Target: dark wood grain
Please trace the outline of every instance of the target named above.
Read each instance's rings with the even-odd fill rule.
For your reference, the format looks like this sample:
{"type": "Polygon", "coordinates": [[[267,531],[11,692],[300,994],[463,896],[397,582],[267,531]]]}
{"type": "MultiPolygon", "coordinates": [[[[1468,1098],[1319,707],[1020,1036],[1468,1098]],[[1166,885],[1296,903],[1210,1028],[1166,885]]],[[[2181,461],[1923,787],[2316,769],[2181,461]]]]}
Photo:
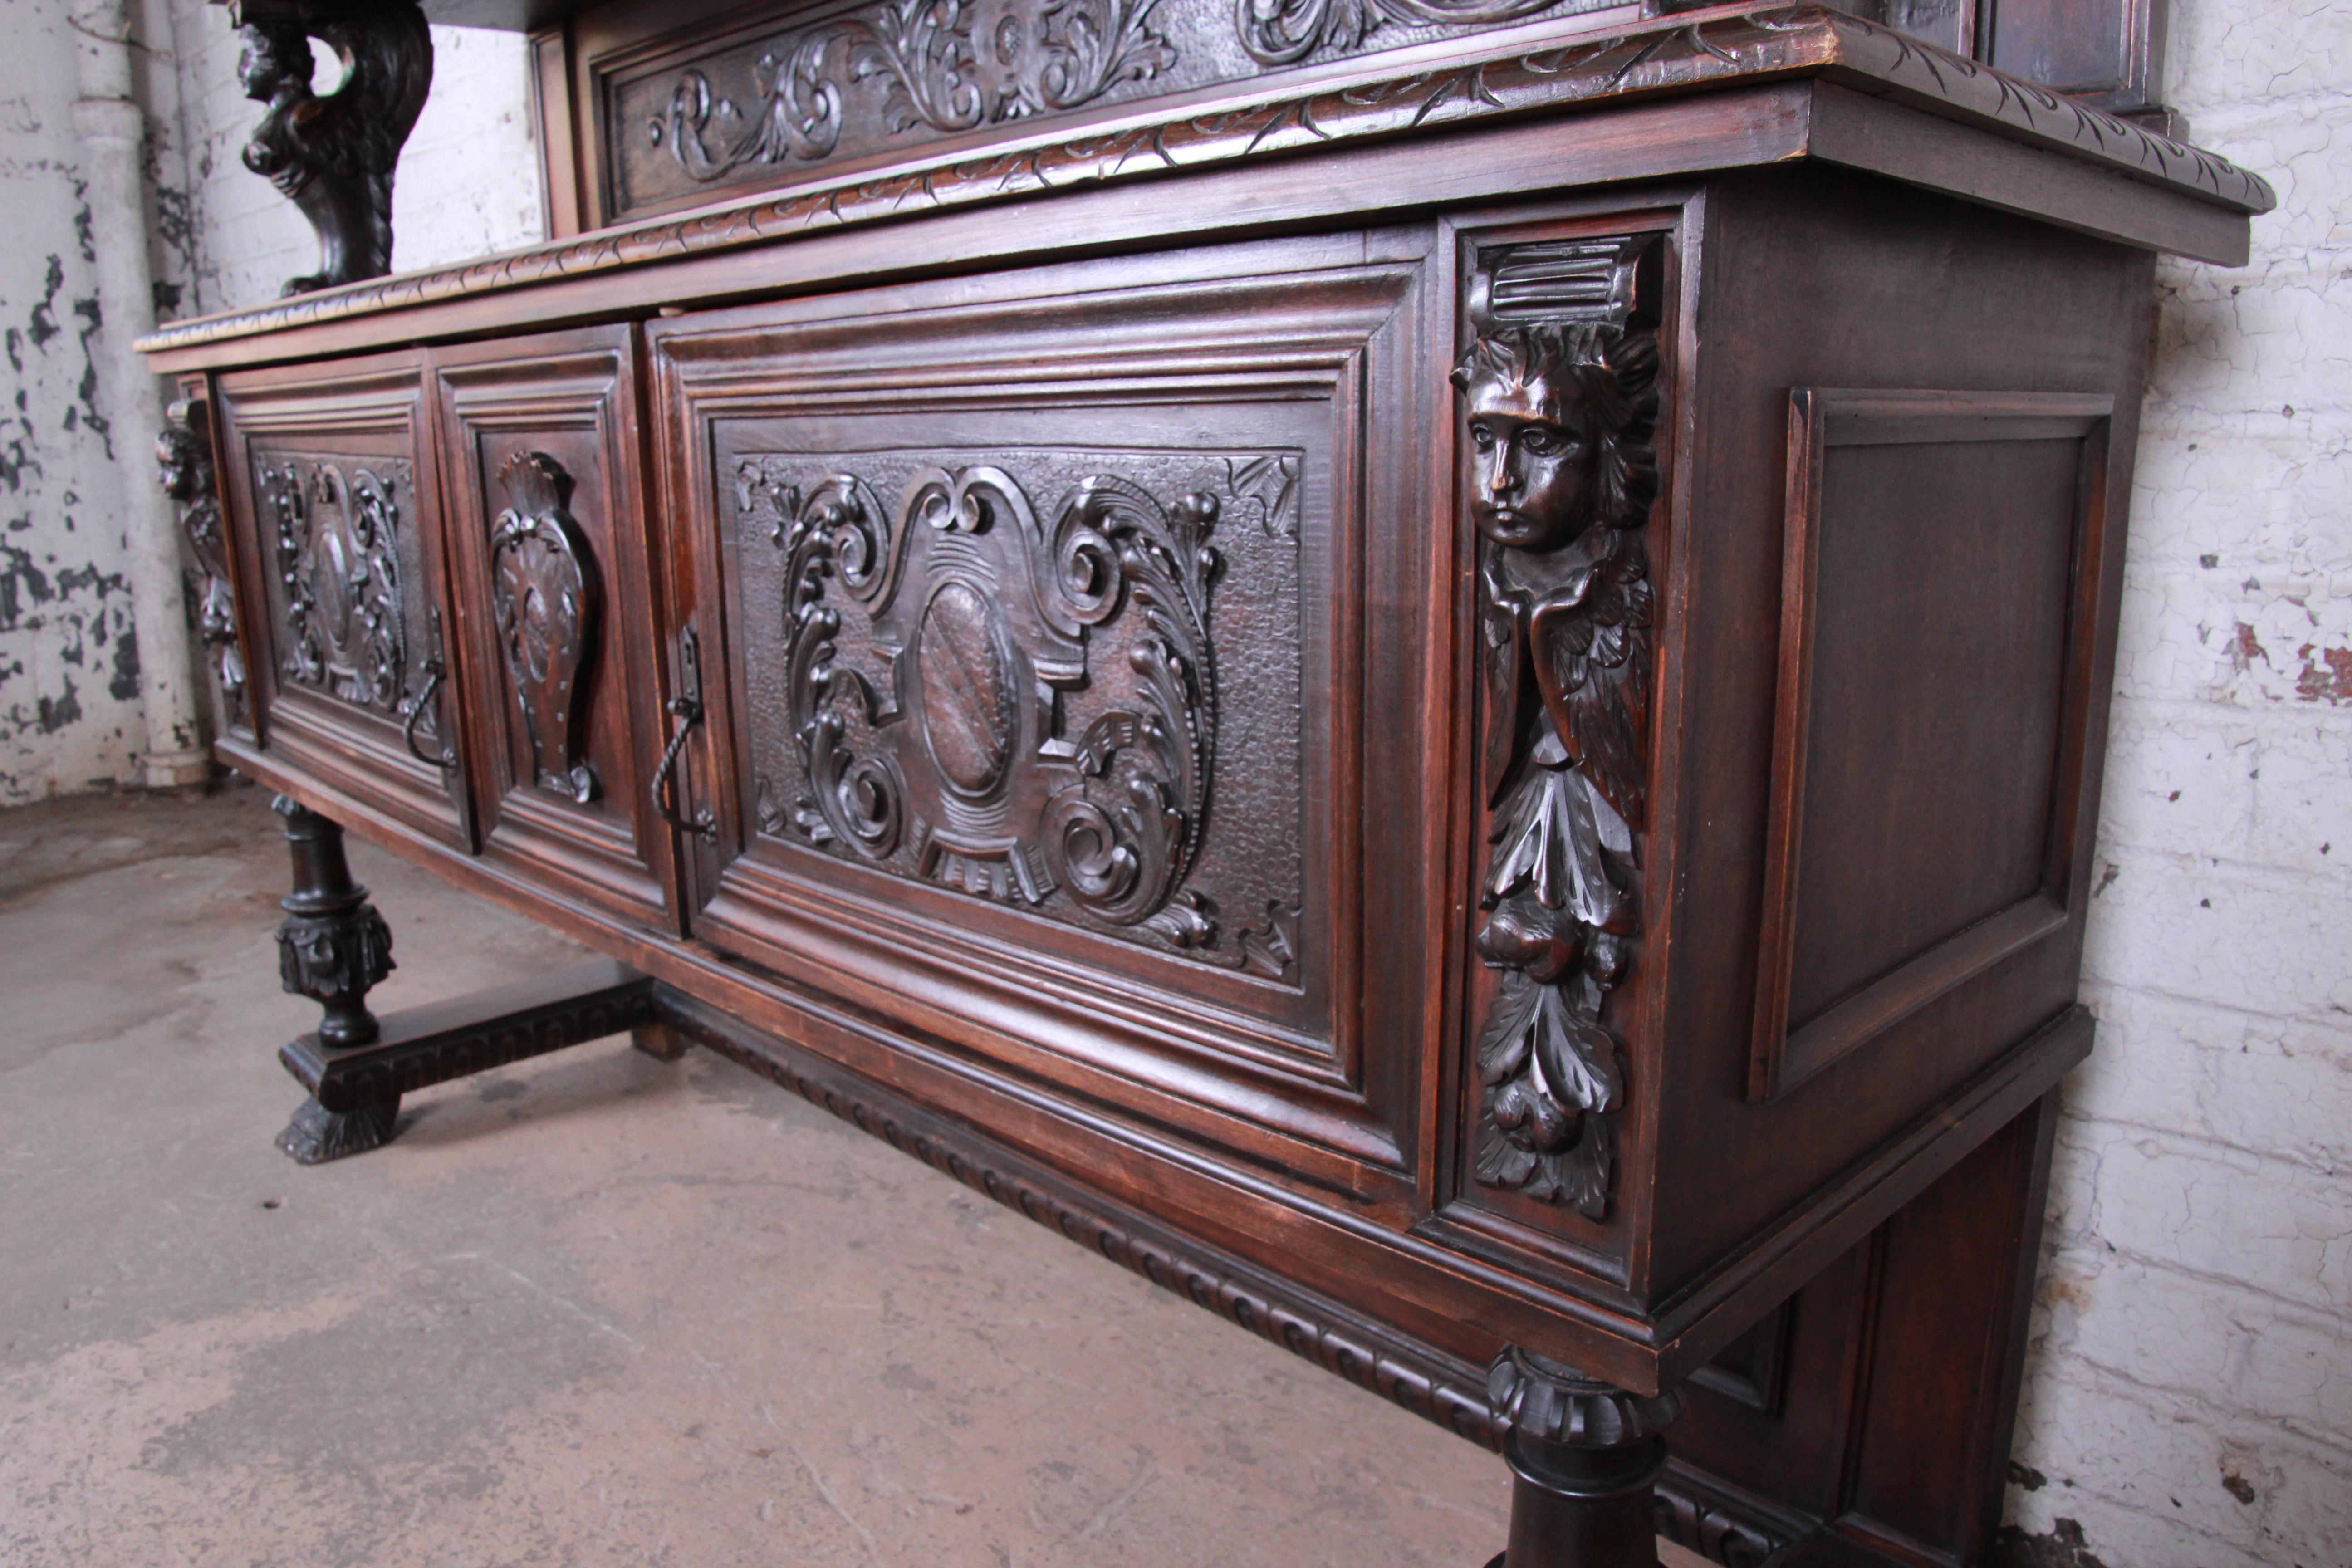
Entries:
{"type": "MultiPolygon", "coordinates": [[[[987,147],[184,333],[157,352],[211,413],[232,623],[250,698],[220,755],[315,812],[587,942],[659,985],[650,1047],[709,1042],[1230,1315],[1490,1440],[1541,1407],[1516,1450],[1518,1563],[1639,1555],[1647,1518],[1730,1563],[1787,1550],[1961,1562],[1982,1551],[2012,1406],[2052,1088],[2093,1043],[2077,993],[2128,489],[2152,306],[2150,244],[2229,255],[2266,194],[2241,176],[1847,17],[1718,11],[1478,63],[1435,43],[1415,76],[1308,62],[1297,93],[1037,133],[990,132],[987,147]],[[1688,1466],[1637,1509],[1677,1398],[1698,1411],[1688,1466]]],[[[191,409],[166,475],[198,519],[204,444],[191,409]]],[[[575,68],[594,28],[578,16],[547,47],[575,68]]]]}

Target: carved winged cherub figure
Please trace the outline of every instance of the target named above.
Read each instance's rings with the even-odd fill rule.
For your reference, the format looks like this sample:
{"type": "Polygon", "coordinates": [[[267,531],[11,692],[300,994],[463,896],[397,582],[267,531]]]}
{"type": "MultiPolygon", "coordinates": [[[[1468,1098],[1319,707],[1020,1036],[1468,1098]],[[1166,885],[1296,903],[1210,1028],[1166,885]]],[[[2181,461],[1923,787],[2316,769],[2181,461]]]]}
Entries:
{"type": "Polygon", "coordinates": [[[1486,1096],[1475,1163],[1480,1182],[1573,1205],[1592,1219],[1605,1215],[1622,1082],[1617,1042],[1601,1022],[1606,995],[1623,975],[1638,919],[1632,889],[1642,816],[1653,601],[1639,531],[1657,490],[1652,437],[1657,411],[1655,339],[1649,331],[1584,323],[1512,328],[1475,341],[1453,374],[1465,395],[1475,475],[1471,505],[1479,533],[1484,773],[1494,815],[1478,952],[1505,975],[1476,1057],[1486,1096]]]}
{"type": "Polygon", "coordinates": [[[381,276],[391,270],[393,184],[399,154],[429,91],[434,58],[427,24],[415,0],[243,0],[236,11],[244,43],[238,72],[246,96],[268,107],[242,154],[247,169],[268,178],[308,217],[320,242],[320,270],[289,280],[282,291],[289,296],[381,276]],[[328,43],[351,67],[341,88],[322,99],[312,92],[314,66],[310,39],[314,36],[328,43]]]}

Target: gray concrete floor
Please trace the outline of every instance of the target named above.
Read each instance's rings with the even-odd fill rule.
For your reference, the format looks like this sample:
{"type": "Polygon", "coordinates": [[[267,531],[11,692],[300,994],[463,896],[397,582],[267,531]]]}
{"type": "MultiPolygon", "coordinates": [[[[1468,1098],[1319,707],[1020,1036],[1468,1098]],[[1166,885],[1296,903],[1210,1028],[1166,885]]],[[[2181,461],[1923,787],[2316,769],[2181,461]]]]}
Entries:
{"type": "MultiPolygon", "coordinates": [[[[270,1147],[299,1095],[273,1056],[317,1011],[278,989],[273,934],[286,860],[265,794],[240,786],[200,801],[96,797],[0,814],[0,1564],[39,1565],[907,1564],[910,1568],[1477,1567],[1503,1542],[1507,1479],[1498,1459],[1168,1294],[707,1052],[665,1067],[613,1039],[412,1097],[396,1142],[364,1158],[304,1171],[270,1147]]],[[[352,858],[394,929],[398,971],[373,1000],[391,1009],[574,963],[572,945],[357,844],[352,858]]]]}

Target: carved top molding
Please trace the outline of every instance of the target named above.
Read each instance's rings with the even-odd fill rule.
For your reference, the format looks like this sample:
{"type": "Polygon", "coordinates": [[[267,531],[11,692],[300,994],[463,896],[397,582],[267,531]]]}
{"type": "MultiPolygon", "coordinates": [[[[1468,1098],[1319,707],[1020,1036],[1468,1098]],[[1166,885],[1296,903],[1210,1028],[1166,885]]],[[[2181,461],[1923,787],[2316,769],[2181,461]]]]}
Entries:
{"type": "Polygon", "coordinates": [[[992,151],[908,163],[880,174],[814,180],[793,189],[441,268],[397,276],[171,325],[142,340],[142,352],[161,353],[791,237],[803,234],[1162,173],[1579,106],[1814,76],[2070,154],[2120,174],[2242,213],[2267,212],[2277,199],[2265,180],[2212,155],[1906,36],[1814,5],[1684,14],[1618,31],[1565,37],[1542,48],[1402,75],[1368,74],[1294,95],[1236,100],[1234,108],[1158,117],[1143,112],[1086,130],[1011,139],[992,151]]]}

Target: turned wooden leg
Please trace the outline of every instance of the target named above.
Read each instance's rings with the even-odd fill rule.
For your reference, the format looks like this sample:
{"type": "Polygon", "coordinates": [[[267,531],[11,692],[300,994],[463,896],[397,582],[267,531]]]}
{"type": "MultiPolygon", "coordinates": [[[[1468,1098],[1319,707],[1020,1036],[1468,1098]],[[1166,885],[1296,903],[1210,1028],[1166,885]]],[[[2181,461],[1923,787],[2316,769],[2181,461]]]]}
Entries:
{"type": "Polygon", "coordinates": [[[1507,1347],[1490,1370],[1489,1398],[1496,1416],[1511,1423],[1504,1452],[1514,1476],[1508,1546],[1486,1568],[1656,1568],[1653,1487],[1666,1465],[1666,1445],[1660,1433],[1679,1409],[1679,1396],[1671,1392],[1658,1398],[1634,1395],[1514,1347],[1507,1347]]]}
{"type": "MultiPolygon", "coordinates": [[[[281,795],[273,805],[282,817],[292,862],[292,891],[280,904],[288,915],[278,930],[281,977],[286,990],[320,1002],[325,1013],[314,1035],[304,1037],[329,1055],[366,1046],[377,1038],[381,1026],[365,1005],[366,993],[394,969],[390,930],[349,873],[340,826],[281,795]]],[[[307,1165],[371,1150],[391,1139],[399,1106],[399,1094],[389,1090],[382,1096],[336,1110],[327,1110],[313,1094],[277,1140],[279,1149],[307,1165]]]]}

